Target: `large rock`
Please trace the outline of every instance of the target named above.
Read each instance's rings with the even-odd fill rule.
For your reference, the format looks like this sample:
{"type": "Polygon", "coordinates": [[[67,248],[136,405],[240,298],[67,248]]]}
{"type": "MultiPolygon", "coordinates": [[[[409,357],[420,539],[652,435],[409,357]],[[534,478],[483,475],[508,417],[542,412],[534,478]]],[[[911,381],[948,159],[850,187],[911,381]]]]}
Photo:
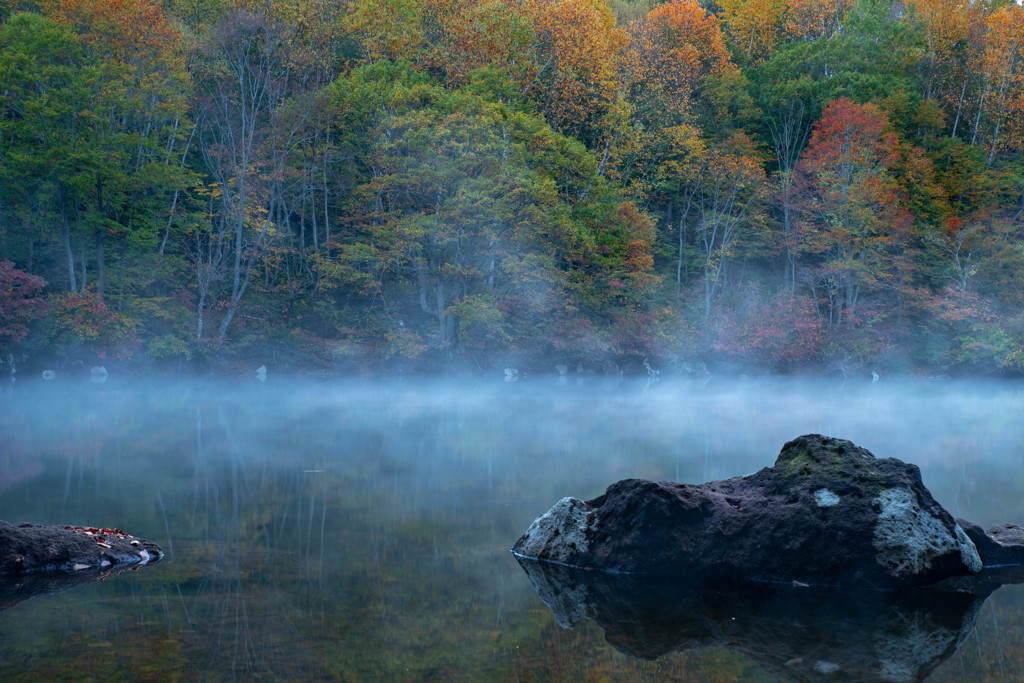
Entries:
{"type": "MultiPolygon", "coordinates": [[[[849,441],[809,434],[784,445],[775,465],[749,476],[697,485],[631,479],[612,484],[602,496],[585,502],[566,497],[533,523],[511,550],[519,557],[611,572],[703,575],[725,580],[744,579],[814,585],[850,585],[885,589],[929,585],[947,578],[974,575],[983,569],[983,557],[970,537],[923,485],[918,467],[895,459],[879,459],[849,441]]],[[[993,538],[982,550],[1000,553],[1001,563],[1022,562],[1024,550],[1007,526],[1007,544],[993,538]]]]}
{"type": "Polygon", "coordinates": [[[136,538],[118,529],[27,524],[15,525],[0,521],[0,575],[45,572],[57,573],[102,572],[155,563],[163,557],[161,549],[154,543],[136,538]]]}

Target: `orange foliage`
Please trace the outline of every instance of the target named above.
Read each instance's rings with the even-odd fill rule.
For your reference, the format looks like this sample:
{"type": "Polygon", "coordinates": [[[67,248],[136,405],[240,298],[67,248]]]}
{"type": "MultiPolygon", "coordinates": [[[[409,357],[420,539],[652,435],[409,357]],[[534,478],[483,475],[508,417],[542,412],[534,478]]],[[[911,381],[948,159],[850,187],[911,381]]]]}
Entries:
{"type": "Polygon", "coordinates": [[[422,50],[425,40],[422,24],[423,5],[417,0],[358,0],[351,8],[346,18],[346,29],[355,38],[361,49],[363,59],[370,63],[386,59],[397,61],[403,60],[416,61],[422,50]]]}
{"type": "Polygon", "coordinates": [[[828,104],[815,128],[802,161],[803,169],[836,183],[849,181],[856,174],[870,174],[889,169],[898,161],[898,139],[895,133],[888,130],[888,120],[882,111],[872,103],[858,104],[844,96],[828,104]]]}
{"type": "Polygon", "coordinates": [[[550,124],[558,131],[579,133],[594,125],[616,98],[619,87],[617,60],[627,43],[625,33],[615,25],[615,19],[607,3],[602,0],[523,0],[523,9],[535,28],[537,44],[536,60],[539,67],[535,81],[527,86],[527,94],[537,101],[550,124]]]}
{"type": "Polygon", "coordinates": [[[786,0],[723,0],[723,17],[729,33],[736,45],[751,63],[758,64],[768,59],[778,45],[786,39],[784,27],[786,12],[786,0]]]}
{"type": "Polygon", "coordinates": [[[451,84],[461,85],[467,82],[469,71],[491,65],[502,67],[519,85],[531,82],[536,75],[537,67],[532,56],[535,47],[536,37],[532,20],[527,13],[527,8],[515,0],[427,0],[429,14],[436,24],[436,42],[432,61],[447,77],[451,84]]]}
{"type": "Polygon", "coordinates": [[[177,67],[175,52],[181,41],[180,32],[168,19],[159,2],[152,0],[45,0],[42,11],[52,19],[73,27],[93,50],[106,54],[116,61],[139,68],[156,67],[166,70],[177,67]]]}
{"type": "Polygon", "coordinates": [[[913,9],[915,18],[924,28],[926,43],[930,52],[943,57],[948,56],[953,47],[960,41],[966,39],[970,30],[970,24],[975,16],[983,11],[982,4],[968,0],[909,0],[907,4],[913,9]]]}
{"type": "Polygon", "coordinates": [[[579,135],[595,128],[613,106],[619,90],[618,63],[626,44],[625,33],[615,25],[615,17],[604,0],[385,0],[358,0],[349,14],[346,27],[362,49],[364,60],[375,61],[382,59],[405,60],[441,74],[449,86],[464,86],[471,71],[486,66],[498,66],[508,74],[522,96],[533,100],[555,130],[579,135]]]}
{"type": "Polygon", "coordinates": [[[290,3],[279,2],[268,3],[263,0],[233,0],[234,7],[251,11],[256,14],[263,14],[278,23],[288,26],[294,33],[294,39],[290,45],[289,56],[294,64],[303,68],[304,72],[313,71],[319,77],[318,82],[322,85],[335,76],[342,66],[338,62],[337,47],[344,33],[346,16],[339,0],[294,0],[290,3]]]}
{"type": "Polygon", "coordinates": [[[925,60],[927,71],[923,94],[927,98],[937,98],[953,111],[954,128],[958,128],[963,114],[972,94],[968,90],[982,69],[981,60],[984,50],[987,3],[971,2],[967,0],[910,0],[908,17],[922,26],[926,44],[925,60]]]}
{"type": "Polygon", "coordinates": [[[990,3],[961,0],[911,0],[912,20],[922,25],[928,51],[926,57],[928,71],[924,95],[938,98],[953,112],[954,136],[959,132],[971,143],[985,146],[990,164],[996,154],[1005,149],[1021,149],[1024,145],[1020,122],[1024,109],[1024,54],[1024,7],[1011,3],[994,12],[990,3]]]}
{"type": "Polygon", "coordinates": [[[633,22],[629,28],[632,40],[631,60],[635,65],[634,85],[638,100],[648,102],[653,111],[676,117],[685,116],[689,109],[692,96],[709,76],[722,74],[734,69],[723,39],[718,19],[704,10],[695,0],[672,0],[653,9],[642,22],[633,22]]]}
{"type": "Polygon", "coordinates": [[[853,4],[851,0],[789,0],[786,14],[785,31],[790,40],[812,40],[831,37],[839,31],[844,16],[853,4]]]}
{"type": "Polygon", "coordinates": [[[890,131],[886,117],[875,104],[856,104],[847,98],[840,98],[826,106],[799,165],[804,221],[801,226],[802,251],[824,255],[840,281],[845,300],[844,307],[852,314],[862,284],[873,285],[894,276],[894,258],[905,244],[912,221],[905,198],[891,172],[900,161],[898,136],[890,131]]]}
{"type": "Polygon", "coordinates": [[[986,140],[990,160],[999,149],[1007,146],[1018,149],[1024,149],[1024,137],[1020,119],[1024,113],[1024,7],[1017,5],[1008,5],[990,16],[987,23],[988,29],[987,44],[983,59],[985,76],[990,94],[992,123],[986,140]],[[1006,135],[1005,126],[1010,126],[1011,136],[1006,135]]]}
{"type": "Polygon", "coordinates": [[[810,40],[831,37],[839,31],[843,18],[852,5],[851,0],[722,0],[723,17],[729,33],[736,45],[750,64],[758,64],[768,59],[780,44],[793,40],[810,40]]]}

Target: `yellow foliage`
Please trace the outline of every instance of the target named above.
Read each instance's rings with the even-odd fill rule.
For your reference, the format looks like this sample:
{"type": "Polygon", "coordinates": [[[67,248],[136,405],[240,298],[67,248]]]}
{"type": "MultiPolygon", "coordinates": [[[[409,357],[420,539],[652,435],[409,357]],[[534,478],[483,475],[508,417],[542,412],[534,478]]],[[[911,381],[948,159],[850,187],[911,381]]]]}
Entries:
{"type": "Polygon", "coordinates": [[[721,32],[719,20],[713,15],[709,14],[694,0],[674,0],[653,9],[642,22],[635,22],[629,26],[632,42],[628,64],[633,70],[634,91],[648,106],[663,126],[685,117],[690,109],[692,97],[709,77],[721,75],[734,69],[721,32]]]}
{"type": "Polygon", "coordinates": [[[852,5],[851,0],[723,0],[723,18],[732,39],[750,64],[758,64],[768,59],[780,44],[794,40],[808,41],[833,36],[840,30],[843,18],[852,5]]]}

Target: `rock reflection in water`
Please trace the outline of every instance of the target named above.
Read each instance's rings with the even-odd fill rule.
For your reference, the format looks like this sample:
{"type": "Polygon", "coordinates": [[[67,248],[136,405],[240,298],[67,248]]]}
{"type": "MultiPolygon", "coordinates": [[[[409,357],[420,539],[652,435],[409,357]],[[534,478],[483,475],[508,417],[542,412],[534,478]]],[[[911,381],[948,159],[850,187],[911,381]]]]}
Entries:
{"type": "Polygon", "coordinates": [[[549,606],[560,626],[569,629],[590,618],[604,629],[607,641],[619,651],[638,658],[653,659],[678,650],[713,647],[723,647],[746,654],[766,670],[782,679],[846,681],[920,681],[951,656],[971,631],[989,591],[951,592],[921,588],[904,592],[872,592],[790,586],[745,584],[726,589],[720,586],[701,585],[682,577],[670,582],[634,575],[614,575],[519,559],[541,599],[549,606]]]}
{"type": "MultiPolygon", "coordinates": [[[[131,568],[122,568],[112,571],[92,569],[72,573],[60,572],[47,572],[8,574],[0,574],[0,613],[34,597],[63,592],[84,585],[107,579],[111,576],[141,569],[141,564],[131,568]]],[[[159,563],[159,558],[155,558],[151,564],[159,563]]]]}

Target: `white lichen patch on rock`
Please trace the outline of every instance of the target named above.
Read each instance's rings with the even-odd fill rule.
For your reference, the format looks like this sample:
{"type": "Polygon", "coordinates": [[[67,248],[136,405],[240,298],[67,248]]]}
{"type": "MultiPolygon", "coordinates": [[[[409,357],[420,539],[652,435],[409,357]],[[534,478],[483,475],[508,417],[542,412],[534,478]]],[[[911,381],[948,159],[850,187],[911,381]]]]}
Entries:
{"type": "Polygon", "coordinates": [[[840,497],[825,487],[814,492],[815,499],[819,507],[830,507],[836,505],[840,502],[840,497]]]}
{"type": "Polygon", "coordinates": [[[841,668],[838,664],[832,662],[821,660],[817,660],[814,666],[814,670],[819,673],[828,675],[834,673],[841,668]]]}
{"type": "Polygon", "coordinates": [[[959,524],[955,524],[955,531],[956,537],[960,545],[962,562],[973,572],[980,572],[983,568],[983,563],[977,550],[976,546],[959,524]]]}
{"type": "Polygon", "coordinates": [[[957,525],[955,534],[950,532],[940,519],[921,509],[913,492],[905,488],[893,488],[885,491],[873,501],[879,513],[873,536],[873,544],[878,562],[894,577],[918,574],[930,568],[934,559],[952,552],[959,552],[964,565],[974,572],[981,571],[982,563],[974,544],[957,525]]]}
{"type": "Polygon", "coordinates": [[[546,513],[535,520],[513,549],[517,554],[533,558],[541,558],[548,561],[572,564],[580,555],[588,553],[590,542],[588,535],[594,524],[594,513],[580,500],[570,497],[565,497],[559,501],[546,513]]]}

